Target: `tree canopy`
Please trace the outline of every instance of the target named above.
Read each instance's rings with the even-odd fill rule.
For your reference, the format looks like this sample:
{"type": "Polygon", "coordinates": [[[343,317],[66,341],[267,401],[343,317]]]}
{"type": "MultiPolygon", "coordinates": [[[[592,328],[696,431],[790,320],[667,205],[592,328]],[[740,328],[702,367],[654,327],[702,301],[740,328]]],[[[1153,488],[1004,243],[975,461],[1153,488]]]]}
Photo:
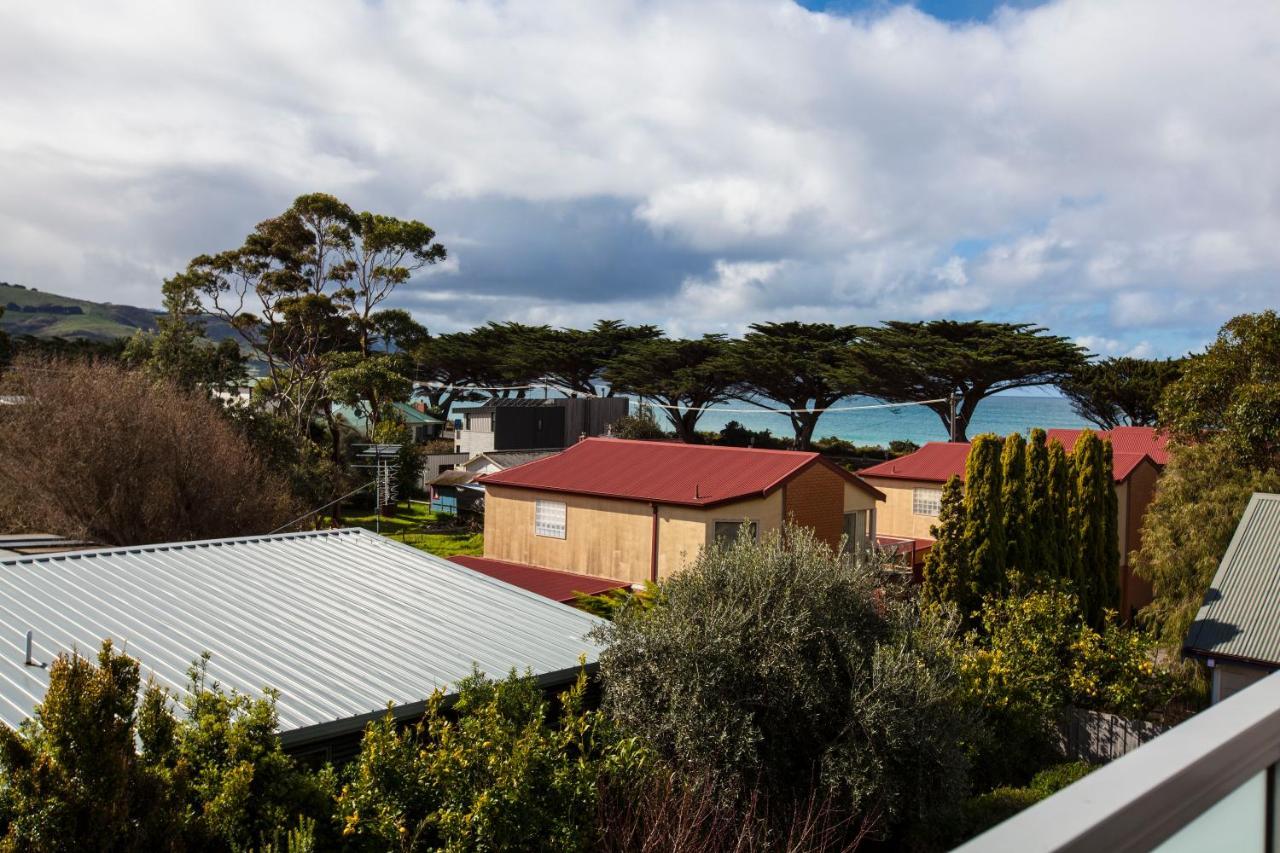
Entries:
{"type": "Polygon", "coordinates": [[[1180,359],[1161,360],[1121,357],[1082,363],[1076,366],[1059,385],[1060,390],[1071,400],[1073,408],[1079,416],[1105,430],[1121,426],[1152,426],[1156,424],[1159,401],[1166,387],[1179,378],[1184,362],[1180,359]]]}
{"type": "Polygon", "coordinates": [[[628,346],[611,362],[603,376],[613,388],[652,400],[665,414],[681,441],[698,442],[696,427],[705,407],[729,400],[738,382],[735,362],[728,357],[728,344],[723,335],[706,335],[699,339],[678,340],[658,338],[637,341],[628,346]]]}
{"type": "Polygon", "coordinates": [[[993,394],[1011,389],[1058,384],[1084,361],[1083,350],[1065,337],[1047,334],[1045,329],[1035,325],[975,321],[938,320],[922,322],[887,321],[883,326],[863,329],[861,345],[850,349],[848,372],[865,383],[865,393],[890,402],[942,400],[928,404],[958,441],[967,441],[967,428],[980,402],[993,394]],[[957,395],[954,426],[946,398],[957,395]]]}
{"type": "Polygon", "coordinates": [[[862,389],[857,374],[847,367],[846,352],[858,335],[856,327],[817,323],[782,322],[753,324],[746,335],[729,346],[728,354],[739,378],[739,398],[768,410],[785,412],[795,432],[795,448],[809,450],[823,409],[862,389]]]}
{"type": "Polygon", "coordinates": [[[1238,464],[1263,471],[1280,464],[1280,315],[1271,310],[1260,313],[1239,315],[1223,325],[1214,343],[1202,354],[1188,359],[1178,380],[1170,385],[1159,406],[1160,424],[1186,442],[1203,442],[1211,439],[1238,464]]]}

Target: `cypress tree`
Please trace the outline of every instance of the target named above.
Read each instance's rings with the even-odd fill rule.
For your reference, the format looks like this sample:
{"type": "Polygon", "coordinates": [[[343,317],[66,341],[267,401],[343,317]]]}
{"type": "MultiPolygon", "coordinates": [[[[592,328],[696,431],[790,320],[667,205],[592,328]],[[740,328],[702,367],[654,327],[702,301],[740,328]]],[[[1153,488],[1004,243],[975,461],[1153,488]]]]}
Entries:
{"type": "Polygon", "coordinates": [[[1060,535],[1057,531],[1051,496],[1050,484],[1049,457],[1046,431],[1037,428],[1032,430],[1026,449],[1026,505],[1025,514],[1029,535],[1027,565],[1025,570],[1028,575],[1051,578],[1057,577],[1059,564],[1058,545],[1060,535]]]}
{"type": "Polygon", "coordinates": [[[1061,443],[1055,440],[1048,444],[1049,488],[1049,512],[1051,519],[1045,545],[1046,549],[1055,555],[1054,566],[1056,578],[1069,581],[1078,594],[1078,551],[1071,513],[1074,491],[1073,465],[1061,443]]]}
{"type": "Polygon", "coordinates": [[[964,487],[959,476],[953,474],[946,482],[942,490],[938,522],[929,529],[935,543],[926,554],[923,571],[922,599],[927,603],[953,605],[962,613],[967,613],[975,607],[971,592],[969,560],[965,548],[965,520],[964,487]]]}
{"type": "Polygon", "coordinates": [[[971,444],[966,464],[965,493],[965,546],[969,559],[971,575],[970,584],[975,596],[979,599],[985,595],[1002,592],[1005,586],[1006,546],[1002,500],[1000,455],[1001,439],[993,434],[984,434],[975,438],[971,444]]]}
{"type": "Polygon", "coordinates": [[[1006,540],[1006,565],[1008,569],[1014,569],[1026,575],[1035,570],[1032,563],[1033,532],[1027,514],[1027,490],[1026,443],[1021,434],[1013,433],[1005,438],[1001,456],[1001,483],[1003,524],[1006,540]]]}
{"type": "Polygon", "coordinates": [[[1072,525],[1077,537],[1079,580],[1077,589],[1081,602],[1082,612],[1089,623],[1095,625],[1101,623],[1101,613],[1106,604],[1107,584],[1104,575],[1108,574],[1108,553],[1114,549],[1108,547],[1106,518],[1109,507],[1107,495],[1110,476],[1105,462],[1103,445],[1094,432],[1086,429],[1078,438],[1072,456],[1074,467],[1074,492],[1072,508],[1072,525]]]}
{"type": "Polygon", "coordinates": [[[1121,555],[1119,551],[1118,524],[1118,499],[1114,482],[1114,457],[1112,443],[1108,440],[1103,442],[1103,464],[1101,488],[1104,494],[1104,505],[1103,532],[1105,549],[1102,569],[1101,586],[1102,593],[1101,606],[1105,609],[1119,610],[1121,594],[1120,585],[1120,571],[1121,555]]]}

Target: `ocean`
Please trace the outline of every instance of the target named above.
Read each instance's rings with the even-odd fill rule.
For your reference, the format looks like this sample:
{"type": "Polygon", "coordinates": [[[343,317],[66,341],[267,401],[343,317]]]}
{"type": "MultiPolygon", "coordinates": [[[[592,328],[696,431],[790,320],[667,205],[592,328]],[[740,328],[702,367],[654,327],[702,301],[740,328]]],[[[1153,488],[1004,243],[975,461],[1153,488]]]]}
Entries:
{"type": "MultiPolygon", "coordinates": [[[[937,414],[925,406],[899,406],[848,412],[827,412],[820,418],[814,438],[832,436],[861,445],[886,445],[893,440],[908,440],[917,444],[948,440],[947,432],[937,414]]],[[[993,395],[980,403],[968,429],[969,438],[988,431],[1003,435],[1015,432],[1027,433],[1032,428],[1079,428],[1093,426],[1074,413],[1069,400],[1059,396],[1046,394],[1010,394],[993,395]]],[[[790,437],[794,433],[786,416],[761,409],[752,412],[722,411],[755,408],[735,400],[707,411],[699,422],[698,430],[717,431],[732,419],[752,430],[770,429],[777,436],[790,437]]],[[[878,404],[874,399],[855,397],[840,401],[836,407],[878,404]]]]}

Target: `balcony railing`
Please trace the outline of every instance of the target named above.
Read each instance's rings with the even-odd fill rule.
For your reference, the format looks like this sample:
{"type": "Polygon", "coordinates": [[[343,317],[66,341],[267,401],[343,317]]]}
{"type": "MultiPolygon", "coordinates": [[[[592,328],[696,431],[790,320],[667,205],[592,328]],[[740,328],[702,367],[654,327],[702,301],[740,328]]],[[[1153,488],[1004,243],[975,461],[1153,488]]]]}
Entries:
{"type": "Polygon", "coordinates": [[[966,853],[981,851],[1161,851],[1263,851],[1277,853],[1276,765],[1280,758],[1280,673],[1276,673],[1201,713],[958,848],[966,853]]]}

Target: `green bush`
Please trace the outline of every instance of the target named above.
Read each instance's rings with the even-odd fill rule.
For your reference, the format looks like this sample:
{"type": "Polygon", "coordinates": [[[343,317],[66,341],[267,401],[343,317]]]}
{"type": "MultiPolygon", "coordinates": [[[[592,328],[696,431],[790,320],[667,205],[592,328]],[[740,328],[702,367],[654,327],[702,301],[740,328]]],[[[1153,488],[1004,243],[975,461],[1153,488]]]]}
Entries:
{"type": "Polygon", "coordinates": [[[0,850],[44,851],[89,849],[162,850],[248,849],[288,834],[302,818],[327,817],[332,794],[327,774],[307,774],[282,753],[277,737],[274,696],[255,699],[224,691],[206,680],[206,660],[194,664],[181,716],[173,713],[167,692],[148,684],[139,708],[139,663],[115,651],[109,641],[104,643],[95,663],[77,655],[62,655],[50,666],[50,685],[33,718],[18,730],[0,729],[0,850]]]}
{"type": "Polygon", "coordinates": [[[446,711],[441,691],[431,697],[425,717],[416,727],[399,728],[389,716],[367,728],[360,755],[338,797],[337,811],[348,850],[527,850],[570,851],[594,848],[599,787],[607,779],[628,779],[644,769],[647,757],[634,740],[615,738],[601,713],[584,709],[587,681],[584,673],[560,698],[556,724],[549,723],[551,709],[532,675],[492,681],[477,673],[459,684],[456,704],[446,711]]]}
{"type": "Polygon", "coordinates": [[[734,802],[764,796],[775,810],[810,797],[816,788],[837,798],[840,810],[884,829],[956,803],[966,792],[965,742],[968,716],[959,699],[959,682],[950,657],[951,625],[921,620],[909,608],[882,602],[877,595],[877,567],[834,553],[805,528],[789,528],[754,541],[744,538],[729,547],[706,549],[692,566],[662,585],[662,602],[650,611],[626,608],[598,634],[609,646],[599,661],[605,687],[604,707],[625,730],[640,736],[687,778],[711,777],[720,796],[734,802]]]}
{"type": "Polygon", "coordinates": [[[998,824],[1082,778],[1095,768],[1086,762],[1076,761],[1052,766],[1036,774],[1026,787],[1001,787],[968,800],[963,805],[962,832],[956,840],[960,841],[977,835],[998,824]]]}

